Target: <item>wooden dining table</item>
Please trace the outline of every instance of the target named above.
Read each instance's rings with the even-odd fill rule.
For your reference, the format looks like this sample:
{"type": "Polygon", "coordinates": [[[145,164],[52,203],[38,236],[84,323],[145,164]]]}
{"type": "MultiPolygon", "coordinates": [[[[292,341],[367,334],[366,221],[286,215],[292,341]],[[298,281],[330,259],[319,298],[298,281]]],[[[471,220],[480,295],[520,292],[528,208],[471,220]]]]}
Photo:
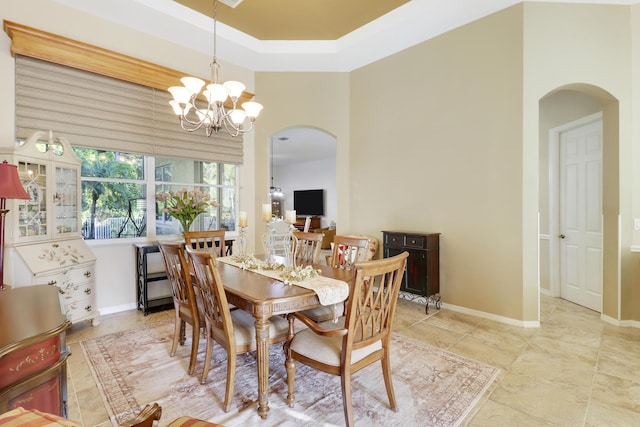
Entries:
{"type": "MultiPolygon", "coordinates": [[[[220,261],[217,265],[227,298],[229,303],[252,314],[256,318],[255,327],[257,346],[258,412],[261,418],[266,419],[269,409],[269,386],[268,381],[269,375],[269,347],[267,342],[269,335],[269,318],[275,315],[292,313],[316,307],[320,305],[319,299],[316,293],[312,290],[294,285],[287,285],[282,282],[250,270],[245,270],[233,265],[220,261]]],[[[319,269],[322,276],[344,281],[349,284],[352,279],[352,271],[343,269],[335,269],[325,265],[313,264],[313,268],[319,269]]]]}

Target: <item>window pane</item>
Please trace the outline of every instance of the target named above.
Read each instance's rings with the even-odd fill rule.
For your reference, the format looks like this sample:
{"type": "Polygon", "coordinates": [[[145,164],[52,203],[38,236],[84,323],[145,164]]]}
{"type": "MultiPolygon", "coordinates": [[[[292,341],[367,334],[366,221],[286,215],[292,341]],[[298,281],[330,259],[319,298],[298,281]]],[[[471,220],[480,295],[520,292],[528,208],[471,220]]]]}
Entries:
{"type": "Polygon", "coordinates": [[[146,236],[146,218],[147,214],[146,185],[134,183],[120,183],[91,180],[82,180],[82,234],[85,239],[107,239],[146,236]]]}
{"type": "Polygon", "coordinates": [[[223,164],[223,180],[222,185],[236,185],[237,179],[237,165],[229,164],[223,164]]]}
{"type": "Polygon", "coordinates": [[[81,177],[94,177],[123,179],[144,180],[144,156],[135,154],[107,151],[77,147],[73,147],[75,153],[82,161],[81,177]]]}
{"type": "Polygon", "coordinates": [[[221,227],[229,231],[234,231],[236,222],[236,211],[235,207],[236,195],[236,188],[221,188],[221,204],[220,208],[221,216],[221,227]]]}

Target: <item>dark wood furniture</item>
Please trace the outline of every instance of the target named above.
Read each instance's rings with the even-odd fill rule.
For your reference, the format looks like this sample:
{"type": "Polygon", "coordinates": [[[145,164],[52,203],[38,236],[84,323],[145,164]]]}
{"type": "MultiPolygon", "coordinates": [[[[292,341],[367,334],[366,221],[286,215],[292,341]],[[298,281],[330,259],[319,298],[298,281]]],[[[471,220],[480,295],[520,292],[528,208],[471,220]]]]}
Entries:
{"type": "MultiPolygon", "coordinates": [[[[314,230],[318,228],[321,228],[321,218],[317,216],[313,216],[309,218],[311,218],[309,230],[310,231],[314,230]]],[[[303,231],[306,222],[307,216],[297,216],[296,218],[296,222],[294,225],[299,231],[303,231]]]]}
{"type": "MultiPolygon", "coordinates": [[[[269,318],[274,315],[296,312],[320,306],[318,296],[314,291],[297,286],[288,286],[267,276],[249,270],[245,270],[222,262],[217,262],[218,270],[229,303],[252,314],[256,318],[255,327],[257,342],[257,349],[256,353],[258,377],[258,413],[263,419],[267,417],[269,407],[268,403],[269,383],[269,348],[268,344],[269,330],[269,318]]],[[[323,264],[313,264],[314,268],[319,269],[321,275],[350,283],[352,279],[352,272],[344,269],[334,269],[323,264]]]]}
{"type": "Polygon", "coordinates": [[[424,297],[426,305],[425,309],[428,314],[429,303],[433,303],[439,310],[441,306],[441,298],[439,292],[439,233],[419,233],[400,231],[383,231],[383,254],[384,258],[392,257],[405,251],[409,252],[404,280],[400,290],[409,294],[424,297]]]}
{"type": "Polygon", "coordinates": [[[0,297],[0,414],[19,407],[34,409],[65,417],[67,416],[66,362],[70,352],[66,345],[66,331],[71,324],[62,312],[57,287],[45,285],[37,285],[1,291],[0,297]]]}
{"type": "Polygon", "coordinates": [[[153,297],[149,297],[149,285],[162,281],[167,281],[168,277],[163,264],[159,246],[154,243],[139,243],[135,244],[136,256],[136,271],[137,293],[137,308],[142,310],[145,317],[150,311],[170,309],[174,307],[172,295],[171,294],[153,297]],[[157,268],[150,268],[149,257],[159,257],[154,264],[157,268]]]}

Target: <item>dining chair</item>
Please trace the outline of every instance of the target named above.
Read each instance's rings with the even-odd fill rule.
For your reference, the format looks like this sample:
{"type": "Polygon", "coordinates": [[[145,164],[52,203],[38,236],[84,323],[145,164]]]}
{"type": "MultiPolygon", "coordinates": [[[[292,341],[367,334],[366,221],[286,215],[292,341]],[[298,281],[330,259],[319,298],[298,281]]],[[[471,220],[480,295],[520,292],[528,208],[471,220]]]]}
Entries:
{"type": "MultiPolygon", "coordinates": [[[[326,264],[334,268],[352,269],[354,262],[367,260],[370,253],[368,250],[369,242],[369,237],[358,237],[337,235],[334,236],[332,254],[326,257],[326,264]],[[336,260],[335,264],[332,260],[336,260]]],[[[335,306],[320,306],[309,309],[303,312],[305,316],[317,322],[322,322],[334,319],[334,317],[343,315],[344,311],[344,304],[339,304],[335,306]]]]}
{"type": "Polygon", "coordinates": [[[327,266],[328,265],[334,268],[351,269],[354,263],[360,261],[364,261],[368,254],[367,251],[369,244],[369,237],[362,237],[339,235],[335,235],[333,242],[332,253],[326,257],[327,266]]]}
{"type": "MultiPolygon", "coordinates": [[[[218,271],[216,258],[211,252],[197,251],[187,245],[187,251],[192,271],[195,276],[196,288],[202,301],[207,334],[207,340],[204,367],[200,383],[205,384],[211,361],[214,341],[218,343],[227,351],[227,375],[224,408],[225,412],[229,411],[234,388],[237,354],[253,351],[257,348],[255,332],[255,318],[247,312],[239,309],[230,310],[224,289],[218,271]]],[[[268,345],[283,342],[287,339],[288,331],[288,322],[284,317],[274,316],[269,319],[270,323],[268,345]]]]}
{"type": "Polygon", "coordinates": [[[197,300],[189,271],[189,267],[181,244],[158,242],[165,266],[168,280],[171,284],[175,313],[174,336],[170,356],[175,356],[178,343],[184,346],[186,324],[191,325],[192,333],[191,351],[188,371],[189,375],[193,374],[195,368],[201,328],[205,326],[204,317],[197,300]]]}
{"type": "Polygon", "coordinates": [[[292,243],[293,245],[292,251],[296,262],[307,263],[318,263],[322,243],[324,234],[316,233],[295,231],[293,234],[294,238],[292,243]]]}
{"type": "Polygon", "coordinates": [[[289,331],[289,337],[285,345],[287,381],[288,391],[287,402],[292,408],[295,400],[294,389],[296,361],[330,374],[341,376],[343,404],[344,413],[347,426],[353,426],[351,379],[353,374],[379,360],[381,361],[383,377],[391,409],[397,412],[397,406],[391,376],[390,349],[391,332],[396,305],[408,255],[406,251],[393,257],[370,261],[358,262],[353,265],[353,282],[348,300],[345,316],[336,324],[330,321],[319,324],[300,313],[293,313],[288,316],[301,320],[308,327],[295,333],[292,325],[289,331]]]}
{"type": "Polygon", "coordinates": [[[197,250],[204,251],[213,251],[217,257],[222,257],[226,255],[225,236],[226,230],[222,229],[215,230],[195,231],[184,231],[185,244],[197,250]]]}

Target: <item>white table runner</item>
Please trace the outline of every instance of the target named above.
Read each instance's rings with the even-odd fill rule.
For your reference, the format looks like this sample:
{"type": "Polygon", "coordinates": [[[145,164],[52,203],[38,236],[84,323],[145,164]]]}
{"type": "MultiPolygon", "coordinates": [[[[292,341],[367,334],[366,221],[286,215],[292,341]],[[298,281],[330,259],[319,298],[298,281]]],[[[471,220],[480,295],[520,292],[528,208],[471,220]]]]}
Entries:
{"type": "MultiPolygon", "coordinates": [[[[347,299],[349,292],[349,287],[347,283],[343,281],[318,275],[318,276],[300,281],[291,282],[291,284],[312,290],[316,293],[321,304],[327,306],[339,303],[347,299]]],[[[276,270],[256,269],[250,269],[250,271],[284,282],[280,271],[276,270]]],[[[221,262],[241,268],[241,263],[234,260],[232,256],[217,258],[217,261],[221,262]]]]}

